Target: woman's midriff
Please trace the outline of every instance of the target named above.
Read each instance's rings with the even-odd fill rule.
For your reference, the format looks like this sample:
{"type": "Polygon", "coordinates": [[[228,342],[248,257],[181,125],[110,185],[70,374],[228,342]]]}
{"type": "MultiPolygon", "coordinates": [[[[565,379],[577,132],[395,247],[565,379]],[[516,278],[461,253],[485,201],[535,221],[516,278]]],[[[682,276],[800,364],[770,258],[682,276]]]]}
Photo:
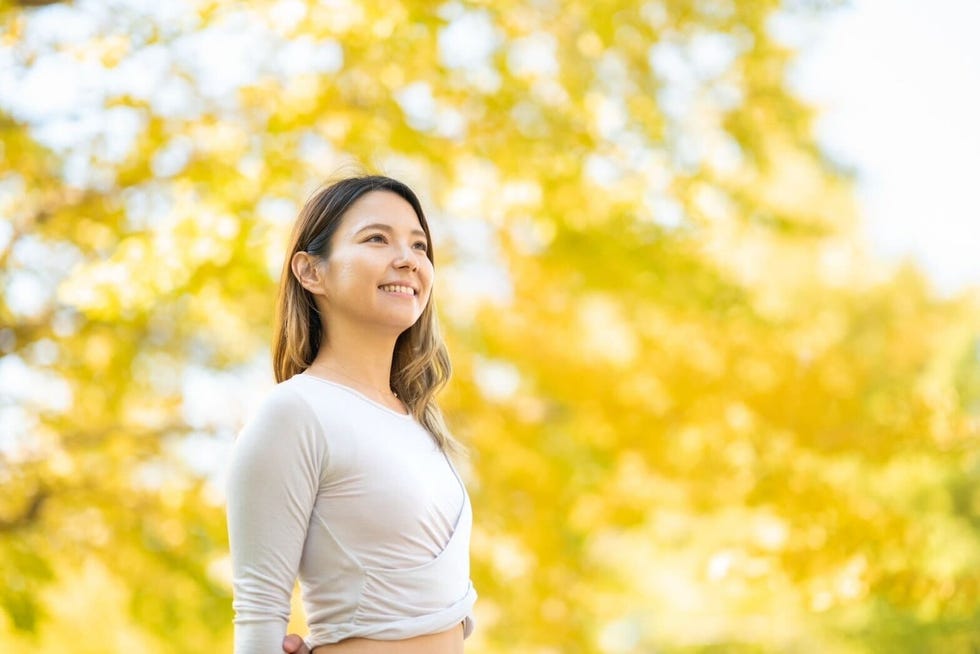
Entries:
{"type": "Polygon", "coordinates": [[[456,627],[443,632],[394,641],[386,641],[362,638],[350,638],[334,644],[324,645],[315,647],[312,654],[462,654],[464,641],[462,623],[456,627]]]}

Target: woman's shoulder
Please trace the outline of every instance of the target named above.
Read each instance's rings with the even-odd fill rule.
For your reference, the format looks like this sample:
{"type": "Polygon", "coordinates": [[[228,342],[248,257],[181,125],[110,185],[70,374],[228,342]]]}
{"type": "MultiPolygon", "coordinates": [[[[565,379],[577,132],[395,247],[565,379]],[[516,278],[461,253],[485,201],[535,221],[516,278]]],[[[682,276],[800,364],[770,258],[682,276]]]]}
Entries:
{"type": "Polygon", "coordinates": [[[266,426],[280,427],[308,423],[314,421],[314,415],[308,399],[302,391],[301,382],[294,381],[295,377],[279,383],[272,387],[257,403],[250,412],[245,425],[246,429],[266,426]]]}
{"type": "Polygon", "coordinates": [[[273,386],[253,408],[236,438],[236,452],[239,458],[272,459],[284,456],[289,457],[300,454],[312,460],[319,460],[324,454],[325,442],[322,436],[323,427],[309,401],[294,382],[288,380],[273,386]]]}
{"type": "Polygon", "coordinates": [[[273,386],[252,410],[246,424],[251,425],[258,423],[276,427],[289,426],[306,426],[321,429],[334,418],[348,413],[351,398],[339,388],[310,376],[300,373],[273,386]]]}
{"type": "Polygon", "coordinates": [[[307,403],[297,383],[297,376],[275,384],[269,389],[255,407],[256,412],[268,412],[293,411],[307,403]]]}
{"type": "Polygon", "coordinates": [[[306,400],[288,383],[280,383],[273,387],[256,403],[238,434],[231,452],[229,482],[229,496],[243,496],[246,488],[259,483],[278,484],[290,487],[294,484],[314,484],[327,460],[327,448],[315,415],[306,400]]]}

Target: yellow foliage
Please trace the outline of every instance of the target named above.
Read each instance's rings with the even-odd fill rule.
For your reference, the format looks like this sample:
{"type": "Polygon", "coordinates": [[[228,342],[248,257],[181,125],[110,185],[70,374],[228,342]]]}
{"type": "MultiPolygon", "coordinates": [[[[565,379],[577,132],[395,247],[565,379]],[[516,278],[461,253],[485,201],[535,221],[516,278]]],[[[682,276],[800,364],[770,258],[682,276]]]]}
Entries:
{"type": "MultiPolygon", "coordinates": [[[[783,86],[790,52],[772,42],[766,28],[778,2],[667,2],[290,2],[126,3],[108,14],[89,2],[32,11],[0,1],[0,52],[25,79],[55,59],[98,91],[48,115],[0,113],[0,527],[0,650],[210,652],[231,648],[231,596],[220,484],[224,456],[251,400],[272,382],[267,350],[274,290],[289,226],[301,201],[328,177],[372,168],[405,179],[422,195],[435,232],[439,301],[457,374],[442,401],[451,424],[473,452],[464,466],[476,513],[472,550],[478,630],[466,645],[473,654],[555,652],[970,652],[977,646],[980,598],[980,300],[975,293],[940,300],[916,270],[887,271],[870,258],[860,238],[851,185],[815,152],[810,111],[783,86]],[[55,9],[92,29],[31,32],[55,9]]],[[[296,599],[291,629],[306,630],[296,599]]]]}

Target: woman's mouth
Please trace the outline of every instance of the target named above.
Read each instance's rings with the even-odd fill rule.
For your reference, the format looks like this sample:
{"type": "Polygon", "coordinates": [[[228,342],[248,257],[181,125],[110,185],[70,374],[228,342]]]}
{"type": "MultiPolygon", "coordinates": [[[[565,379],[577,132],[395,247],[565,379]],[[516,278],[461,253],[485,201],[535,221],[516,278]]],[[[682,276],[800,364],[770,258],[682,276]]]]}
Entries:
{"type": "Polygon", "coordinates": [[[391,293],[395,293],[406,294],[414,296],[415,295],[415,291],[412,287],[399,285],[385,285],[378,287],[383,291],[391,293]]]}

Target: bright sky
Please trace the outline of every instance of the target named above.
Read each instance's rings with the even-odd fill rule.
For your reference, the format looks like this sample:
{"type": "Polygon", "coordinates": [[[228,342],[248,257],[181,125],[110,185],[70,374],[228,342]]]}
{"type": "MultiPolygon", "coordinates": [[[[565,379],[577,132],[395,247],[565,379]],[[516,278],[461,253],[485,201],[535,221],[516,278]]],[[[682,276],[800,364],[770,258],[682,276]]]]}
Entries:
{"type": "Polygon", "coordinates": [[[801,35],[807,44],[794,81],[802,95],[824,109],[818,132],[822,145],[838,159],[858,168],[859,192],[865,229],[875,252],[890,260],[912,255],[943,292],[951,293],[970,285],[980,286],[980,37],[980,0],[855,0],[801,35]]]}

